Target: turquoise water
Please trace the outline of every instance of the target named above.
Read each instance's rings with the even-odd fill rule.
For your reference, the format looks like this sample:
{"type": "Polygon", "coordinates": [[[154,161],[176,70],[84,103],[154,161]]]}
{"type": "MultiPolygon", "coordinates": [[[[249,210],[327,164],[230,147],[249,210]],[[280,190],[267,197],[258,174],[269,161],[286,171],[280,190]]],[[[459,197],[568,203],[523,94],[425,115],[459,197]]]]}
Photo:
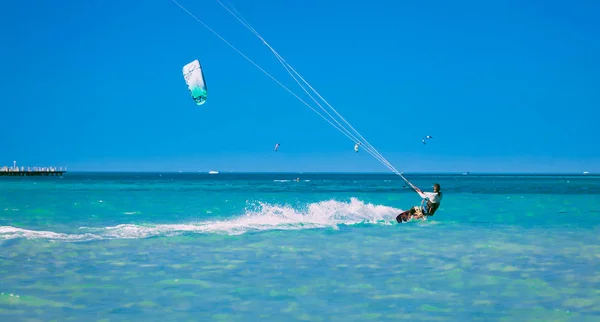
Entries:
{"type": "Polygon", "coordinates": [[[599,321],[600,313],[600,176],[510,176],[414,175],[407,177],[425,191],[438,181],[445,196],[437,215],[424,222],[395,223],[394,216],[421,201],[396,175],[318,174],[199,174],[161,173],[100,174],[70,173],[62,177],[0,178],[0,321],[418,321],[599,321]]]}

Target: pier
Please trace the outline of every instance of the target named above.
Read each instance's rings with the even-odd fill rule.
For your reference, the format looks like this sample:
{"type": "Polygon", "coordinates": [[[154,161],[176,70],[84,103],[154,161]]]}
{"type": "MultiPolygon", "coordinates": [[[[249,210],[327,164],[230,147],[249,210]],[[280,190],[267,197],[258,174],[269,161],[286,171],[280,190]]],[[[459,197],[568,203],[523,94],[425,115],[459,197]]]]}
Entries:
{"type": "Polygon", "coordinates": [[[16,164],[15,160],[12,167],[4,166],[0,168],[0,176],[61,176],[68,171],[66,167],[32,167],[21,167],[19,168],[16,164]]]}

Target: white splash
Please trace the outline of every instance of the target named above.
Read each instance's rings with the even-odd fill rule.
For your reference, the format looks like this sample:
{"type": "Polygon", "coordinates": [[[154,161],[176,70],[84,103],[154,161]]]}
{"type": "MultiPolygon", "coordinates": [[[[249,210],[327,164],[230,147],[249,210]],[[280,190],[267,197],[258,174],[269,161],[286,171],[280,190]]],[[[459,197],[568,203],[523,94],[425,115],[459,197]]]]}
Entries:
{"type": "Polygon", "coordinates": [[[390,225],[396,215],[403,210],[381,205],[366,204],[355,198],[351,198],[349,203],[332,200],[308,204],[306,209],[297,210],[288,205],[274,205],[266,203],[259,203],[255,210],[247,210],[244,215],[229,219],[176,224],[124,224],[101,228],[79,227],[87,233],[79,234],[67,234],[48,231],[37,231],[5,226],[0,226],[0,240],[17,238],[61,240],[66,241],[82,241],[104,239],[132,239],[147,238],[157,236],[172,236],[186,233],[238,235],[251,231],[284,230],[293,230],[327,228],[338,229],[338,225],[352,225],[365,223],[390,225]]]}

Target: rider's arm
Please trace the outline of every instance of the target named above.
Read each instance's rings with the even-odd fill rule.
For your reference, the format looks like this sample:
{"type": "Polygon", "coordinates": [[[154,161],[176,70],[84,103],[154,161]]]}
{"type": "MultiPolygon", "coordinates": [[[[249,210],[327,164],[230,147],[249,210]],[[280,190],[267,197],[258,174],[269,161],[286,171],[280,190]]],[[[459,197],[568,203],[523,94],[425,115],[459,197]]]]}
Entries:
{"type": "Polygon", "coordinates": [[[416,189],[417,193],[422,197],[420,198],[427,199],[433,202],[435,199],[436,201],[437,193],[433,192],[424,192],[419,189],[416,189]]]}
{"type": "Polygon", "coordinates": [[[435,198],[437,195],[437,193],[433,192],[422,192],[422,198],[428,199],[432,201],[436,199],[435,198]]]}

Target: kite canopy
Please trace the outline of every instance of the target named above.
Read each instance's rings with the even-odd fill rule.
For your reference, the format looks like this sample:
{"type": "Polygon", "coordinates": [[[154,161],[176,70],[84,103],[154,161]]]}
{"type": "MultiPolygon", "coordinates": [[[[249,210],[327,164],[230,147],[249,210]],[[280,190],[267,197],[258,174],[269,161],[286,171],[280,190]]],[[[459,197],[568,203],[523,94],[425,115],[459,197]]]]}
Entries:
{"type": "Polygon", "coordinates": [[[194,60],[183,67],[183,75],[191,95],[197,106],[203,105],[207,99],[207,88],[202,69],[198,60],[194,60]]]}
{"type": "Polygon", "coordinates": [[[423,136],[422,143],[425,144],[426,144],[426,140],[428,139],[432,139],[432,136],[428,135],[424,137],[423,136]]]}

